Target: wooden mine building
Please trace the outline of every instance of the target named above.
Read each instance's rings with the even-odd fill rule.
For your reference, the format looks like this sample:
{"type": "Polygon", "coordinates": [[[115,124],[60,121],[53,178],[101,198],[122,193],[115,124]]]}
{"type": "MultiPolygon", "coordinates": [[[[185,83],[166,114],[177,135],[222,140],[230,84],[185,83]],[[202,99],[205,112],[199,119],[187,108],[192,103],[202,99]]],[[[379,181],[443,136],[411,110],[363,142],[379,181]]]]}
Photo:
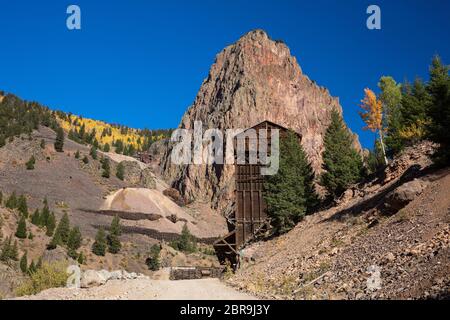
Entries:
{"type": "MultiPolygon", "coordinates": [[[[257,164],[249,164],[248,145],[252,142],[250,137],[246,137],[246,159],[245,164],[238,164],[235,157],[235,182],[234,203],[232,212],[227,216],[229,233],[215,242],[214,247],[220,262],[223,264],[229,263],[235,269],[239,268],[240,256],[240,251],[243,247],[251,242],[258,240],[270,227],[270,222],[267,215],[266,206],[263,195],[263,187],[265,176],[261,175],[261,168],[263,165],[258,160],[257,164]]],[[[267,151],[270,156],[271,144],[271,129],[278,129],[280,139],[283,139],[289,129],[269,121],[263,121],[236,136],[234,140],[234,149],[236,151],[237,141],[240,136],[246,134],[247,130],[252,129],[256,131],[257,144],[261,129],[267,129],[267,151]]],[[[299,144],[302,138],[299,134],[299,144]]]]}

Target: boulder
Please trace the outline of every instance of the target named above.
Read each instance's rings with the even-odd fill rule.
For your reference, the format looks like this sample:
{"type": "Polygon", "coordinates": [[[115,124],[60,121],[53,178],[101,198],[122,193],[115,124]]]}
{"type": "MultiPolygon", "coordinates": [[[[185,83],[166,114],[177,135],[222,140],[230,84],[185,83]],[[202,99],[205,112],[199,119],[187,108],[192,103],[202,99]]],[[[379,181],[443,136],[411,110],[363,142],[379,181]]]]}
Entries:
{"type": "Polygon", "coordinates": [[[106,280],[104,281],[109,281],[111,278],[111,273],[108,271],[103,269],[103,270],[98,271],[98,273],[106,280]]]}
{"type": "Polygon", "coordinates": [[[81,288],[87,288],[99,286],[105,284],[108,279],[105,278],[106,274],[104,272],[100,271],[90,270],[86,270],[82,275],[80,284],[81,288]]]}
{"type": "Polygon", "coordinates": [[[121,270],[115,270],[117,271],[112,271],[110,274],[110,280],[121,280],[123,276],[123,274],[121,270]]]}
{"type": "Polygon", "coordinates": [[[66,288],[73,288],[77,289],[80,288],[80,283],[81,279],[80,274],[81,276],[81,270],[79,266],[77,265],[70,265],[66,270],[66,271],[69,275],[69,277],[66,283],[66,288]]]}
{"type": "Polygon", "coordinates": [[[404,207],[422,193],[424,189],[428,186],[429,182],[422,180],[416,179],[406,183],[400,186],[386,196],[386,200],[385,205],[390,211],[394,212],[398,211],[404,207]]]}
{"type": "Polygon", "coordinates": [[[180,206],[184,206],[185,204],[185,202],[183,198],[178,190],[173,188],[168,188],[163,191],[163,194],[168,197],[180,206]]]}

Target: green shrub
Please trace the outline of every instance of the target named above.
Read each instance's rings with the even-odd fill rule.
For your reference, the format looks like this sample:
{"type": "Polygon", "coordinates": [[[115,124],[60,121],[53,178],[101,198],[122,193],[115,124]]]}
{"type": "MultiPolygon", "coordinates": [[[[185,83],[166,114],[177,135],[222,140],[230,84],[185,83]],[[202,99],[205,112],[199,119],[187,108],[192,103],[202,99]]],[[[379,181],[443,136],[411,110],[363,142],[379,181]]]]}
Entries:
{"type": "Polygon", "coordinates": [[[25,252],[22,257],[20,261],[20,268],[22,272],[26,274],[28,271],[28,267],[27,252],[25,252]]]}
{"type": "Polygon", "coordinates": [[[10,260],[17,261],[18,259],[18,248],[17,239],[12,245],[12,241],[11,237],[7,237],[3,243],[0,255],[0,261],[7,262],[10,260]]]}
{"type": "Polygon", "coordinates": [[[120,163],[117,165],[116,172],[116,177],[121,180],[123,181],[124,179],[124,167],[122,163],[120,163]]]}
{"type": "Polygon", "coordinates": [[[156,244],[151,247],[149,256],[146,260],[146,265],[148,266],[149,270],[156,271],[160,269],[160,254],[161,248],[159,244],[156,244]]]}
{"type": "Polygon", "coordinates": [[[13,209],[17,208],[18,203],[17,202],[17,198],[15,190],[8,198],[6,202],[5,206],[10,209],[13,209]]]}
{"type": "Polygon", "coordinates": [[[18,198],[17,203],[17,208],[20,213],[26,218],[28,218],[29,213],[28,211],[28,207],[26,197],[23,195],[22,195],[18,198]]]}
{"type": "Polygon", "coordinates": [[[35,166],[35,161],[36,163],[35,157],[32,155],[28,161],[26,163],[26,169],[29,170],[34,170],[35,166]]]}
{"type": "Polygon", "coordinates": [[[15,235],[16,237],[20,239],[24,239],[27,238],[27,231],[25,217],[23,216],[22,215],[19,221],[15,235]]]}
{"type": "Polygon", "coordinates": [[[121,245],[120,238],[121,232],[120,219],[118,215],[115,215],[115,216],[112,221],[108,236],[107,237],[108,247],[108,251],[113,254],[117,254],[121,249],[121,245]]]}
{"type": "Polygon", "coordinates": [[[90,154],[93,159],[96,160],[97,158],[97,148],[94,146],[92,146],[90,150],[90,154]]]}
{"type": "Polygon", "coordinates": [[[100,228],[97,232],[95,239],[95,241],[92,246],[92,251],[95,255],[100,256],[105,256],[107,245],[107,241],[105,233],[103,228],[100,228]]]}
{"type": "Polygon", "coordinates": [[[186,224],[183,227],[181,235],[177,240],[171,242],[169,245],[175,249],[179,251],[187,252],[188,253],[192,253],[197,251],[197,245],[195,237],[191,234],[186,224]]]}
{"type": "Polygon", "coordinates": [[[58,152],[63,152],[64,142],[64,132],[62,128],[60,127],[59,126],[56,130],[56,139],[54,145],[55,150],[58,152]]]}
{"type": "Polygon", "coordinates": [[[102,162],[102,167],[103,171],[102,173],[102,177],[107,178],[111,177],[110,176],[110,165],[109,158],[106,158],[106,157],[102,159],[101,164],[102,162]]]}
{"type": "Polygon", "coordinates": [[[43,265],[30,275],[30,278],[17,288],[16,292],[17,296],[33,295],[50,288],[65,287],[69,275],[66,273],[67,263],[63,262],[57,262],[51,264],[47,263],[43,263],[43,265]]]}

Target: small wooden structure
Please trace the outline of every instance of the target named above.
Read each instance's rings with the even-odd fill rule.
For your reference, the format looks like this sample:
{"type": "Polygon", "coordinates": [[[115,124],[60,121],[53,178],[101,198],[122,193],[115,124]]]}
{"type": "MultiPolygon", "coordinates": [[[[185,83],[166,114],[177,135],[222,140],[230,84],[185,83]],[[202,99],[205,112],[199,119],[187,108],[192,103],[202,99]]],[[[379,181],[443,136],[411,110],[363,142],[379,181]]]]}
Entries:
{"type": "MultiPolygon", "coordinates": [[[[237,141],[242,135],[246,135],[245,140],[246,148],[245,163],[241,164],[235,163],[235,176],[234,210],[227,216],[229,233],[215,242],[214,247],[219,260],[223,264],[229,263],[233,269],[238,269],[240,258],[240,250],[249,243],[256,240],[270,228],[270,222],[267,215],[263,192],[264,177],[261,173],[261,167],[264,165],[258,160],[256,164],[250,164],[249,159],[248,146],[252,143],[258,143],[261,128],[267,131],[267,150],[268,156],[270,156],[271,144],[271,129],[278,129],[280,140],[288,133],[288,129],[269,121],[264,121],[248,129],[235,137],[234,142],[234,149],[236,151],[237,141]],[[256,137],[246,134],[249,129],[254,129],[256,132],[256,137]],[[251,141],[256,138],[257,141],[251,141]]],[[[299,134],[299,143],[302,138],[299,134]]]]}
{"type": "Polygon", "coordinates": [[[170,280],[187,280],[207,278],[222,278],[223,274],[223,268],[211,267],[170,267],[170,280]]]}

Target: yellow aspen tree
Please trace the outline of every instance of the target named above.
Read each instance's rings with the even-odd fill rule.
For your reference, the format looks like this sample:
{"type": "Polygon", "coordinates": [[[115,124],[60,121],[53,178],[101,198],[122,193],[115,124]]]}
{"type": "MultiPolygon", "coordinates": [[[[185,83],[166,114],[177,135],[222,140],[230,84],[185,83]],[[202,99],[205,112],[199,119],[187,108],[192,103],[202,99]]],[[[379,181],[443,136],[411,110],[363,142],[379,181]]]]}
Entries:
{"type": "Polygon", "coordinates": [[[364,88],[365,96],[363,100],[362,99],[360,107],[364,110],[359,113],[366,126],[362,129],[366,130],[370,130],[375,133],[378,132],[382,151],[384,160],[386,165],[389,163],[386,156],[384,143],[383,138],[383,111],[382,104],[381,100],[377,99],[376,94],[370,89],[366,88],[365,90],[364,88]]]}

